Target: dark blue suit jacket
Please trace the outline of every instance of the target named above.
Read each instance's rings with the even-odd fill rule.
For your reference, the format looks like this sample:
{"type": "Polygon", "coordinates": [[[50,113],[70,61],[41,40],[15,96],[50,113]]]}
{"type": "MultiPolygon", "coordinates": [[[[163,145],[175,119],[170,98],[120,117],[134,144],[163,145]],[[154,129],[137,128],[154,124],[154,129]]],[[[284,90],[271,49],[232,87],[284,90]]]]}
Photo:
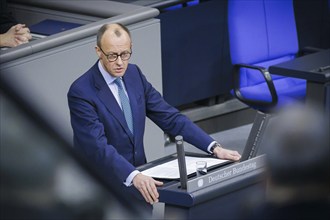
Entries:
{"type": "Polygon", "coordinates": [[[182,135],[184,140],[205,151],[213,139],[173,107],[169,105],[147,80],[136,65],[129,64],[123,79],[125,84],[130,101],[132,110],[134,127],[134,136],[130,135],[129,129],[126,123],[124,115],[107,84],[101,74],[97,64],[92,67],[72,84],[68,93],[68,100],[71,117],[71,122],[74,133],[74,144],[75,148],[100,169],[107,177],[111,181],[114,177],[119,179],[120,183],[124,183],[129,174],[136,169],[135,167],[146,163],[143,140],[146,115],[164,131],[174,136],[178,135],[182,135]]]}

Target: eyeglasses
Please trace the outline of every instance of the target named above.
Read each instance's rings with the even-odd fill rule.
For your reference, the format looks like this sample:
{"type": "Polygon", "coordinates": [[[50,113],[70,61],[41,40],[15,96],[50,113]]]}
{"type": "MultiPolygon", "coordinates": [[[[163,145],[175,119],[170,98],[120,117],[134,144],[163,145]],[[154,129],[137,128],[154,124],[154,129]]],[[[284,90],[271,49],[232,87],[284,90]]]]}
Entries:
{"type": "Polygon", "coordinates": [[[102,49],[103,48],[99,47],[102,52],[107,58],[107,59],[109,62],[113,62],[117,60],[120,55],[122,61],[125,61],[130,59],[132,52],[125,51],[119,54],[115,53],[106,54],[102,49]]]}

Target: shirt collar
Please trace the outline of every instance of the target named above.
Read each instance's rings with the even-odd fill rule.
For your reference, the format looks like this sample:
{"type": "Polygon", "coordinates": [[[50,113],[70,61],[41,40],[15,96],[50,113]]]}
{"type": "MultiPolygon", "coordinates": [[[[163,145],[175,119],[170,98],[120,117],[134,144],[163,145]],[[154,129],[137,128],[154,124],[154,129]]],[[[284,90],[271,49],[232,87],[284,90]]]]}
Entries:
{"type": "Polygon", "coordinates": [[[114,81],[115,80],[118,78],[114,77],[107,72],[104,68],[100,61],[98,61],[98,67],[103,77],[108,85],[112,84],[114,81]]]}

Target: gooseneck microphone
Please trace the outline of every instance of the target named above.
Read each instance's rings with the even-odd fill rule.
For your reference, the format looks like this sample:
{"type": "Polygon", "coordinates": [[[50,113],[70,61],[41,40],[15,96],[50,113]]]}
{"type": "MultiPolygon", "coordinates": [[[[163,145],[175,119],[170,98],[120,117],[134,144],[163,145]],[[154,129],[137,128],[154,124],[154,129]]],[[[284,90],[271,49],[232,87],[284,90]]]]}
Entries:
{"type": "Polygon", "coordinates": [[[177,153],[178,162],[180,178],[181,188],[183,189],[187,189],[187,174],[185,156],[183,140],[183,137],[179,135],[175,137],[177,153]]]}

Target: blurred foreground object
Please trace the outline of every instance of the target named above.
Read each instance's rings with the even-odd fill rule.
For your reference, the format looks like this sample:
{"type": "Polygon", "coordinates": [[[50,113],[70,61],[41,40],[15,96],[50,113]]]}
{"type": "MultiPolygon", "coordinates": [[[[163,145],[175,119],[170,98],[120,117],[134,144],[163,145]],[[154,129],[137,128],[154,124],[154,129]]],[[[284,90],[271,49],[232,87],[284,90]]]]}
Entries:
{"type": "Polygon", "coordinates": [[[330,184],[330,172],[329,174],[330,162],[329,133],[329,122],[322,111],[301,105],[297,105],[283,110],[270,124],[266,136],[264,147],[266,155],[267,172],[267,184],[266,189],[265,202],[253,211],[251,219],[329,219],[330,215],[330,204],[329,200],[330,184]]]}

